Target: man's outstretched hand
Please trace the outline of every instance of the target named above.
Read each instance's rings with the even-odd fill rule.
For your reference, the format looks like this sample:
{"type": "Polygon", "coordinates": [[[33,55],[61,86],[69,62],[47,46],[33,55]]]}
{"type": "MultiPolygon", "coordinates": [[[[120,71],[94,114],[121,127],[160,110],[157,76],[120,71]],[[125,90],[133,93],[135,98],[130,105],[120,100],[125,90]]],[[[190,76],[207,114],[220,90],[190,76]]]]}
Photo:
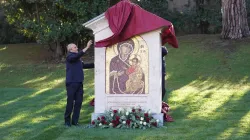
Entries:
{"type": "Polygon", "coordinates": [[[86,47],[81,51],[85,52],[90,48],[93,43],[93,41],[91,40],[89,40],[86,47]]]}

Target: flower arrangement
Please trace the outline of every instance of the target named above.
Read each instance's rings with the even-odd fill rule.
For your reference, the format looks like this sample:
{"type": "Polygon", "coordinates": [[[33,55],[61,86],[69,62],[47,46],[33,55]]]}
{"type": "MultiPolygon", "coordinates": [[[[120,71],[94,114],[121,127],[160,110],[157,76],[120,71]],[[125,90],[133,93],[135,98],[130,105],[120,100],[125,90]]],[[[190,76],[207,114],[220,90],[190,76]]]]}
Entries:
{"type": "Polygon", "coordinates": [[[121,108],[117,110],[113,110],[111,109],[100,116],[95,120],[92,121],[92,125],[93,127],[108,128],[131,128],[136,129],[134,128],[144,129],[154,127],[159,127],[159,120],[154,119],[151,114],[150,111],[144,111],[139,107],[137,108],[123,109],[121,108]]]}

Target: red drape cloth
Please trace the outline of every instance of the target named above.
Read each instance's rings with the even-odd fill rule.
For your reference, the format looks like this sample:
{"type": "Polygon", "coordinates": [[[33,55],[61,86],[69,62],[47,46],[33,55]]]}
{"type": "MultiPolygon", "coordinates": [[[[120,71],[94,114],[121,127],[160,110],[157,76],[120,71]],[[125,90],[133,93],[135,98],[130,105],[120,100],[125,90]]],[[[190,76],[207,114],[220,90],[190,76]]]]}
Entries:
{"type": "Polygon", "coordinates": [[[177,48],[178,48],[178,43],[175,35],[174,28],[171,22],[168,21],[151,13],[132,3],[127,0],[125,0],[118,3],[110,8],[105,12],[105,16],[107,19],[111,30],[114,34],[112,36],[100,41],[96,42],[96,43],[95,47],[107,47],[119,42],[124,41],[136,35],[137,35],[155,30],[164,27],[164,29],[161,34],[162,41],[162,45],[166,44],[164,43],[169,43],[172,47],[177,48]]]}

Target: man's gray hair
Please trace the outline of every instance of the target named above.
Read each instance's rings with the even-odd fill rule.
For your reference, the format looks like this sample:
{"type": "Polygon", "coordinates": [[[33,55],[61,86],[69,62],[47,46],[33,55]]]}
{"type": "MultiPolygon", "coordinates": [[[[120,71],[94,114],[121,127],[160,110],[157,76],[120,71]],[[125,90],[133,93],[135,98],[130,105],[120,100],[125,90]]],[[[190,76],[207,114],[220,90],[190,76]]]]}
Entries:
{"type": "Polygon", "coordinates": [[[71,49],[75,44],[73,43],[71,43],[67,45],[67,51],[69,52],[71,49]]]}

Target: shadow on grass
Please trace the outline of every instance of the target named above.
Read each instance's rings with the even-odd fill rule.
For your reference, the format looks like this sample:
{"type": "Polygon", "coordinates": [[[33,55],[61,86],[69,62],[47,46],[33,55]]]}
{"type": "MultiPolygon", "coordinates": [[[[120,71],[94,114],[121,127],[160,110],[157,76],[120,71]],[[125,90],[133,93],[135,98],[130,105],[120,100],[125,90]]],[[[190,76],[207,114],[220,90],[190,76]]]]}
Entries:
{"type": "MultiPolygon", "coordinates": [[[[49,89],[43,90],[39,90],[21,88],[17,88],[13,89],[0,89],[0,92],[12,97],[13,101],[9,96],[9,100],[5,102],[1,100],[1,106],[0,113],[1,111],[0,120],[0,134],[5,140],[10,138],[15,139],[25,139],[29,138],[34,139],[44,139],[48,138],[50,139],[54,139],[60,136],[64,130],[68,130],[63,126],[64,120],[64,114],[66,102],[66,93],[65,89],[59,88],[49,89]]],[[[90,113],[93,112],[93,107],[89,107],[89,100],[92,98],[88,95],[88,91],[85,90],[84,101],[80,118],[80,123],[90,123],[90,113]]]]}
{"type": "MultiPolygon", "coordinates": [[[[175,123],[167,123],[169,129],[167,130],[171,133],[176,131],[182,132],[184,136],[183,138],[188,139],[193,139],[197,138],[202,139],[250,139],[250,132],[249,121],[249,115],[250,109],[249,111],[250,101],[250,89],[244,93],[241,94],[244,96],[235,96],[233,92],[231,95],[227,95],[226,100],[219,105],[214,108],[212,104],[220,102],[221,101],[211,101],[214,99],[208,99],[215,94],[220,94],[216,93],[208,92],[203,95],[198,95],[199,93],[188,94],[171,113],[175,120],[175,123]],[[211,111],[209,105],[211,105],[211,111]]],[[[217,87],[220,88],[220,86],[217,87]]],[[[182,136],[179,137],[182,138],[182,136]]]]}
{"type": "Polygon", "coordinates": [[[52,140],[53,139],[57,139],[66,129],[63,127],[61,127],[57,125],[53,125],[45,129],[40,133],[36,136],[31,138],[31,140],[47,140],[48,138],[52,140]]]}
{"type": "Polygon", "coordinates": [[[250,82],[249,72],[250,66],[249,60],[250,62],[249,51],[250,51],[249,46],[250,38],[236,41],[220,40],[218,36],[198,35],[184,37],[179,37],[183,40],[180,43],[180,49],[174,49],[170,47],[168,56],[166,57],[167,73],[168,78],[167,79],[168,83],[167,86],[172,90],[178,89],[198,79],[202,80],[212,78],[221,83],[225,82],[235,84],[237,84],[243,80],[241,79],[245,79],[245,84],[250,82]],[[192,36],[192,38],[188,37],[192,36]]]}
{"type": "Polygon", "coordinates": [[[38,88],[59,87],[63,87],[64,85],[65,73],[65,69],[63,65],[57,65],[51,66],[47,65],[43,64],[45,65],[25,65],[11,66],[3,67],[0,71],[1,77],[0,81],[1,87],[16,87],[21,88],[19,87],[30,88],[38,88]]]}
{"type": "MultiPolygon", "coordinates": [[[[178,135],[173,139],[209,139],[207,138],[216,139],[250,139],[250,127],[246,124],[250,122],[245,117],[249,117],[250,95],[250,90],[246,91],[242,88],[250,83],[250,72],[249,74],[250,64],[247,62],[250,61],[248,45],[244,44],[236,47],[233,46],[233,50],[228,51],[227,49],[220,47],[219,49],[216,45],[211,48],[204,48],[208,46],[201,43],[195,43],[191,41],[192,42],[182,42],[180,49],[169,49],[169,53],[166,59],[167,65],[167,92],[165,100],[169,103],[172,108],[171,114],[176,121],[173,123],[166,123],[169,134],[182,133],[182,135],[178,135]],[[243,96],[237,97],[244,90],[243,96]],[[224,94],[224,92],[229,92],[228,94],[224,94]]],[[[167,138],[167,136],[162,136],[162,138],[167,138]]]]}
{"type": "MultiPolygon", "coordinates": [[[[48,65],[44,64],[42,65],[29,65],[11,66],[7,66],[0,69],[0,73],[1,77],[0,82],[0,87],[9,87],[13,88],[16,87],[21,88],[19,87],[26,88],[37,88],[41,89],[46,88],[65,88],[65,72],[66,74],[65,66],[64,64],[52,65],[48,65]]],[[[92,69],[90,70],[84,70],[85,76],[84,83],[88,84],[94,82],[94,70],[92,69]]]]}

